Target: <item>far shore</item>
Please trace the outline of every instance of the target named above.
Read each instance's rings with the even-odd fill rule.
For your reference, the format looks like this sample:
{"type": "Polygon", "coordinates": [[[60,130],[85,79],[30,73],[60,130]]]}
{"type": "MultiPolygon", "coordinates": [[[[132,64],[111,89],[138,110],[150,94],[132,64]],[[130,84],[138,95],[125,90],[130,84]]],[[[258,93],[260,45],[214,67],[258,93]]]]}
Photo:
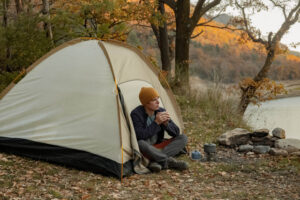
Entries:
{"type": "Polygon", "coordinates": [[[285,89],[287,90],[287,94],[285,94],[277,95],[275,99],[287,98],[292,97],[296,97],[300,96],[300,80],[290,80],[286,81],[278,81],[278,83],[282,83],[283,84],[285,89]]]}
{"type": "MultiPolygon", "coordinates": [[[[287,92],[286,94],[281,94],[276,96],[274,99],[279,99],[292,97],[296,97],[300,96],[300,80],[286,80],[284,81],[275,81],[279,84],[282,83],[284,87],[287,92]]],[[[191,88],[198,91],[204,91],[210,87],[210,85],[213,85],[214,83],[210,81],[203,80],[198,77],[194,76],[191,76],[190,78],[191,88]]],[[[223,84],[223,86],[227,89],[232,87],[238,84],[223,84]]],[[[230,96],[239,97],[238,93],[234,92],[231,90],[232,94],[231,92],[230,96]]]]}

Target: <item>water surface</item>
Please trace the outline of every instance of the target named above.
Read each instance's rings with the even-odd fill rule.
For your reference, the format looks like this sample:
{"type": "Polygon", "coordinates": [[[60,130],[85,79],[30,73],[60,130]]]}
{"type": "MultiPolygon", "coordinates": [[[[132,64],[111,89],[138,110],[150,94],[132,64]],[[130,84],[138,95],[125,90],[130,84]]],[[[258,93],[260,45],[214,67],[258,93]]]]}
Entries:
{"type": "Polygon", "coordinates": [[[257,129],[264,128],[268,128],[271,132],[274,128],[278,127],[283,128],[286,132],[286,138],[295,138],[300,139],[300,97],[291,97],[287,98],[280,99],[264,102],[259,107],[255,105],[249,105],[245,113],[245,117],[244,118],[248,121],[249,125],[257,129]]]}

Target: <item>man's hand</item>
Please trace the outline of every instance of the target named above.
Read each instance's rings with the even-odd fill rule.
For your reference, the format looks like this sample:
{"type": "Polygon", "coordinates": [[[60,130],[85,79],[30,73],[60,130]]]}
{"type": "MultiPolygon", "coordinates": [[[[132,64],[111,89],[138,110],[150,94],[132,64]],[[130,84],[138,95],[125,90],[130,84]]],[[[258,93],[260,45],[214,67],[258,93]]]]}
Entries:
{"type": "Polygon", "coordinates": [[[158,112],[156,115],[155,121],[158,125],[163,124],[166,126],[167,126],[169,119],[170,121],[170,117],[168,113],[169,112],[158,112]]]}

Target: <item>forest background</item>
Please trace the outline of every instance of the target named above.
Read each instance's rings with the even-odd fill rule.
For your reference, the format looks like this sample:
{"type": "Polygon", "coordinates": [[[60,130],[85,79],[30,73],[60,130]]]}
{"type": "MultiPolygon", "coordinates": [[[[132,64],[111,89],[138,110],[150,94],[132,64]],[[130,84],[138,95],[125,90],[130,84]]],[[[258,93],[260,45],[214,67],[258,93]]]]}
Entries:
{"type": "MultiPolygon", "coordinates": [[[[69,2],[61,0],[1,0],[0,11],[0,17],[2,24],[0,28],[0,90],[4,89],[18,74],[51,49],[65,42],[78,37],[95,37],[103,39],[114,39],[123,41],[142,49],[157,67],[161,66],[159,48],[149,22],[159,25],[163,19],[163,16],[152,14],[156,11],[154,4],[141,4],[136,1],[128,2],[120,0],[114,1],[102,1],[90,0],[69,2]]],[[[219,29],[208,27],[199,27],[194,31],[203,33],[190,41],[190,76],[196,76],[204,80],[214,81],[218,80],[225,83],[237,83],[246,77],[254,77],[265,61],[266,54],[261,45],[250,41],[246,42],[242,41],[239,33],[224,29],[219,29]]],[[[300,78],[300,52],[285,51],[285,53],[278,55],[273,63],[268,77],[275,80],[292,80],[300,78]]],[[[230,20],[230,16],[223,14],[210,23],[215,26],[222,26],[230,20]]],[[[175,45],[174,38],[169,38],[170,46],[175,45]]]]}

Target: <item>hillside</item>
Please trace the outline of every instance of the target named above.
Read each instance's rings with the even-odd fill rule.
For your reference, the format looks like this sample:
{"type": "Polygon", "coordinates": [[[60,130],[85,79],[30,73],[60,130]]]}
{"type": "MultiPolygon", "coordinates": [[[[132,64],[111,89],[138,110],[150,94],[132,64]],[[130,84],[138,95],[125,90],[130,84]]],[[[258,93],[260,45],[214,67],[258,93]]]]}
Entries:
{"type": "Polygon", "coordinates": [[[295,56],[300,57],[300,52],[294,51],[290,51],[291,54],[295,56]]]}
{"type": "MultiPolygon", "coordinates": [[[[196,34],[203,30],[204,32],[198,37],[192,40],[190,47],[191,74],[207,80],[213,80],[217,77],[222,81],[228,83],[238,82],[244,77],[253,77],[258,71],[263,64],[265,59],[265,54],[262,46],[252,42],[242,43],[238,33],[223,29],[216,29],[208,27],[204,28],[198,28],[194,34],[196,34]]],[[[269,77],[276,80],[292,80],[300,78],[300,52],[285,53],[287,54],[278,55],[273,64],[270,72],[269,77]]],[[[128,42],[134,45],[138,45],[143,47],[146,54],[155,58],[160,62],[159,52],[157,46],[156,40],[151,30],[135,28],[128,37],[128,42]]],[[[218,24],[216,21],[214,24],[218,24]]]]}

